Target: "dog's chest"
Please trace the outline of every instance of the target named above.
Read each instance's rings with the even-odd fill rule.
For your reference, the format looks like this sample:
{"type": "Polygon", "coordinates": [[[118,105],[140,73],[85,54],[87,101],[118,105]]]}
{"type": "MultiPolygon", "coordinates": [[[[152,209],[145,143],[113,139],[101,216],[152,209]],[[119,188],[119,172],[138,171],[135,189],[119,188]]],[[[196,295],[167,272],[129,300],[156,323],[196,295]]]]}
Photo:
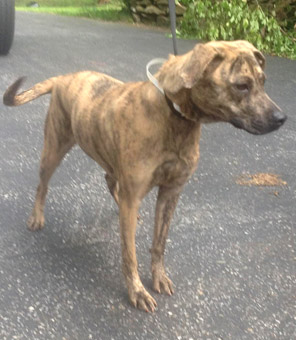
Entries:
{"type": "Polygon", "coordinates": [[[156,169],[154,173],[154,181],[156,185],[183,185],[188,179],[196,169],[198,163],[199,155],[199,149],[198,147],[189,153],[184,154],[184,152],[178,155],[172,155],[163,161],[156,169]]]}
{"type": "Polygon", "coordinates": [[[159,164],[154,173],[154,180],[157,185],[181,185],[185,183],[195,170],[197,166],[199,158],[199,149],[200,129],[200,125],[195,128],[189,129],[183,133],[176,133],[169,135],[163,148],[167,151],[163,153],[162,162],[159,164]]]}

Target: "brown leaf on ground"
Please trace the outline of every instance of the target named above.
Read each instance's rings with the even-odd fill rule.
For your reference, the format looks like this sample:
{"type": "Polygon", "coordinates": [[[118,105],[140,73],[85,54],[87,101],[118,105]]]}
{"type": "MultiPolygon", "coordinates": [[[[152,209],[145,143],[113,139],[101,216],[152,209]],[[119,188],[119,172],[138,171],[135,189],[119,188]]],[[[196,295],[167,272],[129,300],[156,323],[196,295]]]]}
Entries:
{"type": "Polygon", "coordinates": [[[275,174],[267,173],[258,173],[256,174],[245,174],[239,177],[236,181],[237,185],[252,186],[283,186],[287,185],[287,182],[281,179],[279,175],[275,174]]]}

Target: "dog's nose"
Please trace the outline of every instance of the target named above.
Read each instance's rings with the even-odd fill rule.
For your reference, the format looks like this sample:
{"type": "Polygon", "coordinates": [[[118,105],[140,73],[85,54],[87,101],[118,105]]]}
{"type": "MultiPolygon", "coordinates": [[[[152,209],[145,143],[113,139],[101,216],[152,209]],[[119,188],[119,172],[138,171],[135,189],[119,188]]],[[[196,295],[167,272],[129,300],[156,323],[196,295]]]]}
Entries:
{"type": "Polygon", "coordinates": [[[272,117],[273,117],[273,121],[279,126],[283,125],[287,118],[287,116],[281,112],[279,111],[274,111],[272,117]]]}

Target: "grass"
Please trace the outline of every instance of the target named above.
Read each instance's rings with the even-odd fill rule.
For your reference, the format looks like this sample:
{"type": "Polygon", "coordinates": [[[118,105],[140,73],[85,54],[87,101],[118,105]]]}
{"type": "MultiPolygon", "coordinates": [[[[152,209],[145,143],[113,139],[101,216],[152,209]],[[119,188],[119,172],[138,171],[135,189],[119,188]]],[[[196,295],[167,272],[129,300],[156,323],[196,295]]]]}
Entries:
{"type": "Polygon", "coordinates": [[[40,7],[68,7],[66,6],[73,7],[94,6],[98,5],[98,0],[15,0],[16,7],[17,6],[27,7],[31,2],[36,2],[38,3],[40,7]]]}
{"type": "Polygon", "coordinates": [[[55,0],[41,0],[37,1],[40,7],[28,7],[27,4],[31,2],[28,0],[16,0],[16,10],[23,11],[35,12],[40,13],[48,13],[69,16],[84,17],[94,19],[99,19],[107,21],[117,21],[132,22],[132,18],[122,2],[118,0],[113,0],[107,3],[103,4],[96,5],[98,1],[90,0],[63,0],[59,1],[55,0]]]}

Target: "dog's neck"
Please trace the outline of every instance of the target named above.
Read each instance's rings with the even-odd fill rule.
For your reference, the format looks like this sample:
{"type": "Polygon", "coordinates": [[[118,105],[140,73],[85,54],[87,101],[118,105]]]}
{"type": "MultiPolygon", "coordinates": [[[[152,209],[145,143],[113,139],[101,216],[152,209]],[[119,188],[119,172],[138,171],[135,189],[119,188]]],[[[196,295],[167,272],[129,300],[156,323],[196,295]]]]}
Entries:
{"type": "Polygon", "coordinates": [[[169,107],[172,113],[179,119],[184,120],[188,120],[184,114],[179,110],[177,110],[174,104],[168,97],[164,92],[164,96],[166,100],[167,104],[169,107]]]}
{"type": "Polygon", "coordinates": [[[171,112],[177,117],[182,120],[185,120],[193,122],[197,122],[201,120],[208,115],[199,107],[192,101],[189,90],[185,90],[175,95],[174,95],[176,102],[181,104],[177,104],[173,102],[168,94],[164,92],[164,96],[168,106],[169,106],[171,112]]]}
{"type": "Polygon", "coordinates": [[[173,101],[160,85],[158,79],[152,75],[149,69],[151,66],[164,63],[166,60],[161,58],[157,58],[150,61],[146,66],[146,70],[147,76],[149,80],[155,87],[158,91],[164,95],[166,102],[169,107],[171,112],[179,119],[184,121],[184,120],[196,122],[200,120],[204,116],[206,115],[204,111],[199,108],[196,104],[194,104],[190,97],[190,95],[187,90],[177,95],[179,101],[185,103],[180,105],[173,101]]]}
{"type": "Polygon", "coordinates": [[[150,82],[165,100],[166,103],[171,113],[178,119],[183,121],[194,122],[198,122],[202,119],[208,115],[193,102],[190,96],[190,92],[188,90],[180,91],[180,93],[174,95],[174,101],[171,99],[172,95],[166,92],[161,88],[150,82]]]}

